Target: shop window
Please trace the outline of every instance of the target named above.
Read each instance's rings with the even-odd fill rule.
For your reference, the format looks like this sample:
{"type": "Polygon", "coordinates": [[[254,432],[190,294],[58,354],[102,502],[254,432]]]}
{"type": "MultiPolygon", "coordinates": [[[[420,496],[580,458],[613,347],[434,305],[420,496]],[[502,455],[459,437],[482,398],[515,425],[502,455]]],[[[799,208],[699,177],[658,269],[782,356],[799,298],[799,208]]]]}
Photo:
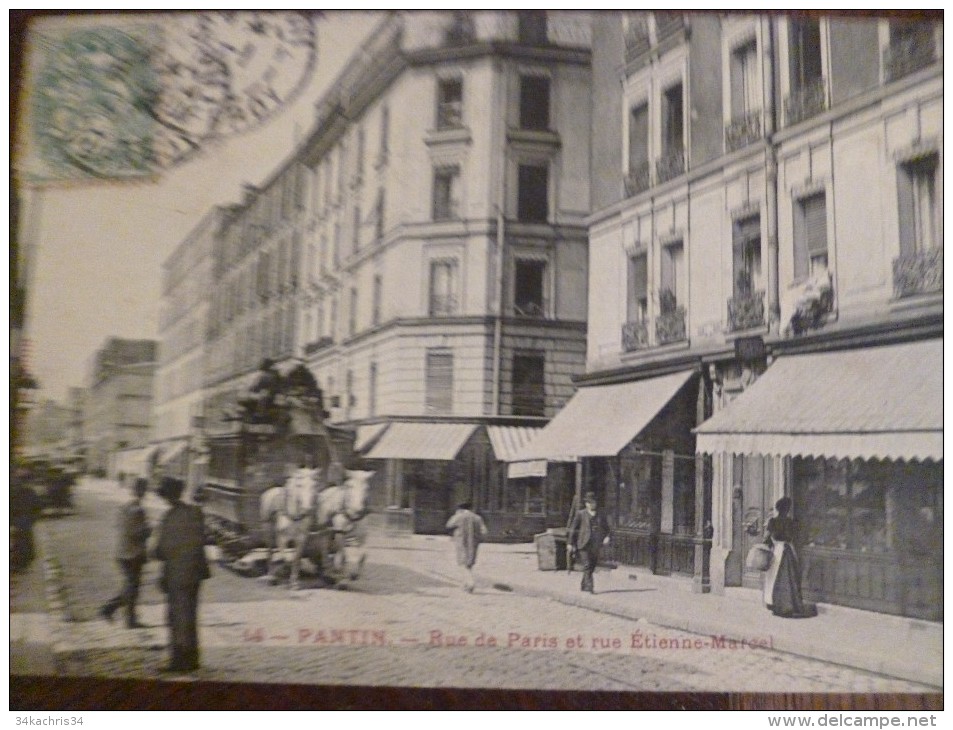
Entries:
{"type": "Polygon", "coordinates": [[[548,219],[548,166],[544,164],[521,164],[518,169],[518,220],[526,222],[538,222],[545,223],[548,219]]]}
{"type": "Polygon", "coordinates": [[[525,485],[525,491],[524,514],[543,514],[545,511],[544,487],[542,478],[537,477],[524,479],[525,485]]]}
{"type": "Polygon", "coordinates": [[[643,322],[647,320],[648,314],[648,278],[647,257],[646,253],[633,256],[630,256],[628,262],[627,322],[643,322]]]}
{"type": "Polygon", "coordinates": [[[524,10],[518,12],[518,39],[520,43],[531,45],[543,45],[547,43],[547,19],[545,11],[538,11],[524,10]]]}
{"type": "Polygon", "coordinates": [[[653,471],[650,457],[624,457],[621,461],[621,477],[618,489],[618,508],[616,516],[616,526],[630,529],[655,530],[653,506],[653,497],[658,491],[653,484],[653,471]]]}
{"type": "Polygon", "coordinates": [[[443,79],[438,82],[437,129],[443,129],[460,128],[462,124],[463,81],[459,78],[443,79]]]}
{"type": "Polygon", "coordinates": [[[452,413],[453,401],[452,397],[453,385],[453,356],[451,352],[440,350],[429,350],[426,355],[425,391],[426,389],[425,406],[426,414],[433,414],[448,415],[452,413]]]}
{"type": "Polygon", "coordinates": [[[438,221],[459,219],[460,197],[460,169],[456,166],[446,166],[435,169],[434,178],[433,220],[438,221]]]}
{"type": "Polygon", "coordinates": [[[930,250],[939,245],[937,214],[938,154],[931,154],[900,165],[898,172],[898,194],[900,237],[900,249],[902,254],[914,254],[930,250]]]}
{"type": "Polygon", "coordinates": [[[543,76],[520,76],[520,128],[528,130],[547,130],[549,126],[550,92],[550,79],[543,76]]]}
{"type": "Polygon", "coordinates": [[[530,317],[544,317],[546,310],[546,301],[545,294],[547,265],[545,260],[529,259],[516,259],[515,264],[514,312],[517,316],[530,317]]]}
{"type": "Polygon", "coordinates": [[[452,315],[457,313],[458,307],[457,284],[457,265],[455,260],[449,259],[445,260],[435,260],[430,263],[430,280],[429,313],[431,317],[452,315]]]}
{"type": "Polygon", "coordinates": [[[827,223],[825,194],[823,191],[800,200],[796,204],[794,222],[794,276],[798,280],[825,274],[828,269],[827,223]]]}
{"type": "Polygon", "coordinates": [[[514,354],[512,383],[513,391],[513,404],[512,409],[513,415],[524,416],[545,416],[545,357],[543,353],[514,354]]]}

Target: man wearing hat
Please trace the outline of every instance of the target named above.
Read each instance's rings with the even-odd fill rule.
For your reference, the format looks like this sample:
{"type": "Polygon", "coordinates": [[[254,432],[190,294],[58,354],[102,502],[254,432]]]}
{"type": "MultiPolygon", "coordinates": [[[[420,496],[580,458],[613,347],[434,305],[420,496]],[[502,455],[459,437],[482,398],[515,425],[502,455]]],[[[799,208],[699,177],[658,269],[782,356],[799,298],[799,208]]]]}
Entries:
{"type": "Polygon", "coordinates": [[[200,507],[182,502],[181,497],[185,485],[182,480],[163,476],[157,493],[171,505],[162,520],[154,552],[157,559],[164,562],[160,584],[167,596],[171,656],[170,663],[159,670],[165,672],[190,672],[199,668],[197,618],[200,582],[211,576],[204,552],[204,521],[200,507]]]}
{"type": "Polygon", "coordinates": [[[593,573],[598,563],[600,548],[609,541],[609,527],[605,516],[597,511],[596,493],[590,491],[585,494],[584,499],[585,507],[575,513],[570,523],[568,533],[568,543],[574,554],[578,554],[583,566],[583,575],[581,585],[581,590],[587,592],[594,593],[593,573]]]}

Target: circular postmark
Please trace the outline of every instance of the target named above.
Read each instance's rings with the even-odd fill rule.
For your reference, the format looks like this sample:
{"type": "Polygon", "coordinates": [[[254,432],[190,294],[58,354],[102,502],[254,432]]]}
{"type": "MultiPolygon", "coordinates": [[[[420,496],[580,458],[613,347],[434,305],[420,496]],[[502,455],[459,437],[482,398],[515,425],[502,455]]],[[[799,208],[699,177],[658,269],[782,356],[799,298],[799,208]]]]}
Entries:
{"type": "Polygon", "coordinates": [[[40,179],[132,178],[150,175],[193,158],[209,142],[260,127],[298,95],[310,77],[316,58],[315,14],[288,10],[269,12],[215,11],[154,16],[147,23],[70,28],[40,39],[41,61],[32,92],[31,123],[34,149],[27,166],[40,179]]]}

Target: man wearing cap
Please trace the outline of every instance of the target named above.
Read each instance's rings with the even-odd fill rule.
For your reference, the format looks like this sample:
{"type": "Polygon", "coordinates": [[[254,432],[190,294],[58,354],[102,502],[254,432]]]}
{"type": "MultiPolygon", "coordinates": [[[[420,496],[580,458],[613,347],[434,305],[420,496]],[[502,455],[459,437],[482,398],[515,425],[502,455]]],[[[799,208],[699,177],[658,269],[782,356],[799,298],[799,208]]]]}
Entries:
{"type": "Polygon", "coordinates": [[[568,533],[568,543],[574,553],[578,554],[583,565],[583,575],[581,585],[581,590],[587,592],[594,593],[593,573],[598,563],[600,548],[609,541],[609,527],[604,515],[597,511],[596,496],[594,492],[586,492],[584,499],[585,507],[577,511],[570,522],[568,533]]]}
{"type": "Polygon", "coordinates": [[[167,603],[171,656],[169,664],[161,668],[161,672],[190,672],[199,668],[197,620],[200,582],[211,576],[204,552],[204,527],[202,510],[197,506],[180,501],[185,484],[182,480],[164,476],[157,493],[171,505],[162,520],[154,552],[157,559],[164,562],[160,583],[167,596],[167,603]]]}

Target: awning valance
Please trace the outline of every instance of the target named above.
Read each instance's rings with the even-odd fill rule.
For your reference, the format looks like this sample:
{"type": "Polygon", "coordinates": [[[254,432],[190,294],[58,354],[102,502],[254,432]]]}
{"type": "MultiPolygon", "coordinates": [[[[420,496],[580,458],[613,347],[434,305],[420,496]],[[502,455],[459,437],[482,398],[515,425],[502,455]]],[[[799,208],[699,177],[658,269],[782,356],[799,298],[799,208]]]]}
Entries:
{"type": "Polygon", "coordinates": [[[696,429],[698,452],[706,453],[784,455],[808,457],[908,460],[943,460],[942,343],[939,339],[921,342],[833,352],[792,355],[779,358],[767,371],[732,403],[696,429]]]}
{"type": "Polygon", "coordinates": [[[537,437],[512,457],[515,462],[546,460],[551,461],[576,461],[579,457],[615,456],[640,433],[690,379],[695,371],[685,371],[639,381],[581,388],[537,437]]]}
{"type": "Polygon", "coordinates": [[[397,422],[390,424],[389,428],[365,457],[369,459],[391,459],[452,461],[477,428],[476,424],[416,423],[397,422]]]}
{"type": "Polygon", "coordinates": [[[518,461],[509,463],[507,469],[507,477],[513,479],[532,477],[543,477],[547,476],[548,461],[544,459],[543,460],[523,461],[518,461]]]}

